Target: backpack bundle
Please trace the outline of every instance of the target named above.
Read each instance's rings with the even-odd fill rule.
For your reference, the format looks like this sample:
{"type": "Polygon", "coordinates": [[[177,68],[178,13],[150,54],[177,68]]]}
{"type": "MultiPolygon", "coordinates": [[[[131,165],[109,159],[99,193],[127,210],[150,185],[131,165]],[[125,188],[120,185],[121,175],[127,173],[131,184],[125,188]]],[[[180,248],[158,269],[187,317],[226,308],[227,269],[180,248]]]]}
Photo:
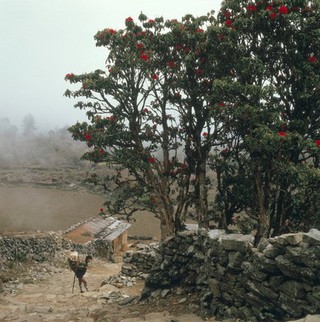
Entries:
{"type": "Polygon", "coordinates": [[[74,272],[76,271],[80,263],[80,259],[79,255],[77,251],[71,251],[69,254],[68,259],[67,259],[70,269],[74,272]]]}

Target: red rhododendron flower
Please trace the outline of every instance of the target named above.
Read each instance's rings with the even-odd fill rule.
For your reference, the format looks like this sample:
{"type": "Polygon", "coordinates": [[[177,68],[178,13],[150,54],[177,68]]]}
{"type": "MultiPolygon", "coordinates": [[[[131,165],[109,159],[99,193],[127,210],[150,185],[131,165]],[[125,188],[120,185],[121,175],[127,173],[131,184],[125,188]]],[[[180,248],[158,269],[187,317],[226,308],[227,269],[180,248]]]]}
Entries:
{"type": "Polygon", "coordinates": [[[202,135],[203,136],[205,137],[209,135],[208,134],[207,132],[203,132],[202,135]]]}
{"type": "Polygon", "coordinates": [[[174,68],[175,66],[175,64],[173,60],[172,60],[168,62],[168,65],[170,68],[174,68]]]}
{"type": "Polygon", "coordinates": [[[283,5],[278,8],[278,12],[282,14],[288,14],[289,12],[288,8],[284,5],[283,5]]]}
{"type": "Polygon", "coordinates": [[[175,50],[179,50],[183,49],[183,45],[179,44],[175,46],[174,49],[175,50]]]}
{"type": "Polygon", "coordinates": [[[284,137],[286,136],[286,132],[282,131],[280,131],[278,132],[279,136],[284,137]]]}
{"type": "Polygon", "coordinates": [[[309,60],[310,63],[315,63],[317,60],[318,59],[314,56],[309,56],[308,60],[309,60]]]}
{"type": "Polygon", "coordinates": [[[150,18],[148,22],[151,23],[155,23],[155,20],[151,19],[150,18]]]}
{"type": "Polygon", "coordinates": [[[149,157],[151,158],[148,158],[149,163],[154,164],[156,161],[157,160],[153,157],[149,157]]]}
{"type": "Polygon", "coordinates": [[[269,4],[266,8],[267,11],[273,11],[273,7],[270,5],[269,4]]]}
{"type": "Polygon", "coordinates": [[[137,43],[136,46],[137,49],[142,50],[144,47],[145,46],[141,43],[137,43]]]}
{"type": "Polygon", "coordinates": [[[222,107],[226,106],[225,105],[225,103],[224,102],[220,102],[218,105],[222,107]]]}
{"type": "Polygon", "coordinates": [[[106,152],[102,149],[100,149],[99,152],[100,154],[104,154],[106,152]]]}
{"type": "Polygon", "coordinates": [[[149,109],[148,108],[144,108],[144,110],[142,110],[146,113],[149,113],[149,109]]]}
{"type": "Polygon", "coordinates": [[[140,57],[142,60],[147,61],[149,60],[148,54],[147,56],[144,52],[140,57]]]}
{"type": "Polygon", "coordinates": [[[254,5],[248,5],[247,10],[251,12],[257,11],[257,7],[254,5]]]}
{"type": "Polygon", "coordinates": [[[107,33],[114,34],[116,33],[116,30],[110,28],[107,30],[109,32],[107,33]]]}
{"type": "Polygon", "coordinates": [[[157,74],[153,74],[152,77],[153,80],[157,80],[159,78],[157,74]]]}
{"type": "Polygon", "coordinates": [[[201,69],[197,69],[199,68],[195,69],[195,74],[198,76],[202,74],[203,70],[201,69]]]}
{"type": "Polygon", "coordinates": [[[127,22],[133,22],[133,18],[131,17],[129,17],[124,20],[127,22]]]}
{"type": "Polygon", "coordinates": [[[320,139],[316,139],[318,140],[315,140],[315,144],[319,147],[320,147],[320,139]]]}
{"type": "Polygon", "coordinates": [[[270,17],[273,21],[274,20],[276,19],[278,15],[276,13],[272,12],[271,14],[270,12],[270,17]]]}
{"type": "Polygon", "coordinates": [[[224,13],[225,18],[226,17],[230,17],[231,16],[231,12],[228,10],[227,9],[224,13]]]}
{"type": "Polygon", "coordinates": [[[85,137],[86,141],[90,141],[91,137],[91,135],[90,134],[86,134],[85,137]]]}
{"type": "Polygon", "coordinates": [[[228,18],[225,22],[225,24],[226,26],[231,27],[232,25],[232,21],[229,19],[228,18]]]}
{"type": "Polygon", "coordinates": [[[65,77],[67,78],[71,78],[73,75],[73,73],[68,73],[68,75],[67,73],[65,77]]]}
{"type": "Polygon", "coordinates": [[[202,33],[204,32],[204,29],[199,28],[195,30],[197,31],[195,32],[202,33]]]}
{"type": "Polygon", "coordinates": [[[99,211],[102,212],[105,210],[102,208],[100,208],[99,211]]]}

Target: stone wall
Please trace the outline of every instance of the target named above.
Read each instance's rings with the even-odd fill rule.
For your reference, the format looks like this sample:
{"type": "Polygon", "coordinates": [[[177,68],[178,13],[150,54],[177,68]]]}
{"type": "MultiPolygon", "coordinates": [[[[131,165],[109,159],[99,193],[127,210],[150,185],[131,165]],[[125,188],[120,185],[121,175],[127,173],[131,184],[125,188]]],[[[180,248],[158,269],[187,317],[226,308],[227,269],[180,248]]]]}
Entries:
{"type": "Polygon", "coordinates": [[[28,260],[39,261],[43,261],[51,259],[56,255],[57,250],[61,249],[61,236],[55,233],[16,233],[18,234],[6,235],[0,236],[0,252],[2,261],[9,260],[9,261],[14,260],[23,261],[28,260]]]}
{"type": "Polygon", "coordinates": [[[101,240],[94,240],[85,244],[78,244],[63,238],[62,233],[56,232],[36,232],[34,233],[20,233],[1,235],[0,238],[0,248],[1,262],[11,261],[15,260],[22,261],[30,260],[39,262],[54,259],[57,252],[65,250],[73,250],[77,251],[82,255],[90,254],[108,260],[113,261],[114,259],[112,244],[101,240]]]}
{"type": "Polygon", "coordinates": [[[320,314],[320,232],[316,230],[311,230],[307,233],[288,234],[262,241],[255,249],[252,244],[254,238],[250,235],[228,234],[219,230],[208,231],[186,232],[169,239],[161,244],[153,266],[146,280],[144,294],[149,294],[156,289],[169,289],[179,286],[192,287],[199,292],[201,301],[201,310],[203,314],[215,316],[222,318],[239,318],[246,321],[282,321],[289,318],[298,318],[311,314],[320,314]]]}

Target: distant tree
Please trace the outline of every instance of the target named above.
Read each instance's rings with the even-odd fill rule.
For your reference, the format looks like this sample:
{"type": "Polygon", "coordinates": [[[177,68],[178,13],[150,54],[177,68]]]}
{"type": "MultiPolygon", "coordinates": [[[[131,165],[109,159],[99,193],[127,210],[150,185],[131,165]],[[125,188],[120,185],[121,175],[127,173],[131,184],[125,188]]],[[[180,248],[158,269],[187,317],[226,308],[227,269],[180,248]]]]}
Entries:
{"type": "Polygon", "coordinates": [[[34,136],[37,129],[35,120],[32,114],[28,113],[30,114],[25,115],[22,122],[23,136],[26,137],[30,137],[34,136]]]}
{"type": "Polygon", "coordinates": [[[0,134],[1,136],[7,138],[5,139],[11,138],[15,138],[17,134],[18,130],[18,128],[10,123],[9,119],[7,118],[2,118],[4,119],[0,119],[0,134]]]}

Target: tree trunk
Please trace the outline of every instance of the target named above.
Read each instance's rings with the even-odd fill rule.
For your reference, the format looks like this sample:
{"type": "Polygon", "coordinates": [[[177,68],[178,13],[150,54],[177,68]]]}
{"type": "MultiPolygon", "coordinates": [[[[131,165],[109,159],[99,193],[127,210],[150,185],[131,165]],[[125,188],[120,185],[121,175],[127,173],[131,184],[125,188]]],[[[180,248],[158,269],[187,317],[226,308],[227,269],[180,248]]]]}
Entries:
{"type": "Polygon", "coordinates": [[[171,217],[164,214],[165,215],[161,217],[160,224],[161,240],[163,241],[169,237],[172,237],[174,234],[175,233],[174,224],[173,218],[169,218],[171,217]]]}
{"type": "Polygon", "coordinates": [[[200,165],[199,166],[198,179],[197,177],[198,183],[198,200],[196,210],[197,216],[197,220],[200,227],[209,228],[208,209],[207,198],[206,177],[206,171],[205,167],[207,163],[202,161],[200,165]]]}
{"type": "Polygon", "coordinates": [[[255,168],[255,181],[254,179],[255,192],[256,212],[258,216],[258,226],[254,241],[254,245],[257,246],[262,238],[266,237],[267,238],[269,234],[270,222],[270,217],[269,210],[267,206],[267,202],[268,196],[267,196],[269,187],[269,183],[266,181],[267,187],[263,185],[262,172],[259,164],[256,164],[254,168],[255,168]]]}

